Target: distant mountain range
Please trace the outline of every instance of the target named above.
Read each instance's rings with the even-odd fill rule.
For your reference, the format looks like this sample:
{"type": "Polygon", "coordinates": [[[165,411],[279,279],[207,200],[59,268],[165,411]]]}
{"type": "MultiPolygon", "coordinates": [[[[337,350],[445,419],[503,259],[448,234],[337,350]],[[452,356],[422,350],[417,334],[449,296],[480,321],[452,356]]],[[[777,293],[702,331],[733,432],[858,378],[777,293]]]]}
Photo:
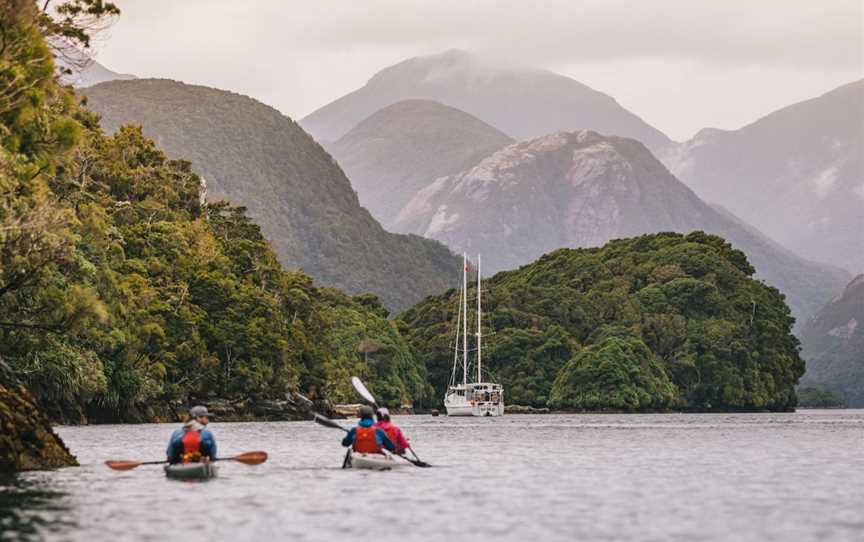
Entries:
{"type": "Polygon", "coordinates": [[[819,385],[831,391],[838,391],[844,394],[849,407],[858,408],[864,407],[864,275],[859,275],[848,284],[842,295],[834,299],[804,325],[802,333],[802,357],[807,361],[807,371],[802,380],[802,385],[819,385]]]}
{"type": "Polygon", "coordinates": [[[516,139],[525,139],[563,130],[589,129],[605,134],[637,138],[651,149],[662,149],[671,143],[667,136],[618,104],[615,99],[568,77],[545,70],[503,64],[461,50],[451,50],[438,54],[412,58],[379,71],[362,87],[317,110],[299,122],[317,141],[336,141],[364,119],[384,107],[407,99],[426,98],[459,109],[476,117],[516,139]]]}
{"type": "Polygon", "coordinates": [[[801,319],[810,315],[845,284],[850,275],[842,270],[809,262],[785,250],[731,216],[709,206],[668,171],[640,142],[628,138],[608,137],[589,131],[558,133],[509,145],[460,173],[438,178],[415,196],[400,213],[395,222],[396,229],[440,240],[456,251],[482,252],[484,269],[488,273],[515,268],[559,247],[597,247],[613,239],[665,231],[686,232],[701,230],[722,236],[744,252],[757,270],[759,276],[785,293],[796,317],[801,319]]]}
{"type": "Polygon", "coordinates": [[[102,116],[102,126],[110,132],[127,123],[143,125],[144,131],[171,155],[192,160],[193,168],[206,179],[209,200],[224,199],[247,207],[287,268],[300,268],[325,285],[336,286],[350,293],[373,292],[392,310],[405,308],[434,292],[448,288],[458,277],[461,263],[443,244],[420,237],[387,233],[359,203],[350,183],[332,157],[294,122],[272,108],[250,98],[225,91],[166,80],[140,79],[103,83],[83,90],[90,108],[102,116]]]}
{"type": "Polygon", "coordinates": [[[106,67],[92,59],[88,59],[82,55],[75,65],[65,62],[60,58],[55,59],[58,65],[68,68],[72,73],[61,75],[61,81],[77,88],[83,88],[95,85],[104,82],[115,80],[127,80],[136,79],[136,76],[129,74],[121,74],[108,69],[106,67]]]}
{"type": "Polygon", "coordinates": [[[388,229],[392,229],[394,220],[402,208],[417,192],[439,176],[455,173],[474,165],[493,152],[513,142],[511,138],[495,128],[466,113],[431,100],[405,100],[385,107],[364,120],[336,142],[325,145],[346,173],[358,194],[361,203],[388,229]]]}
{"type": "Polygon", "coordinates": [[[855,272],[864,271],[864,135],[864,79],[845,85],[823,95],[776,111],[739,130],[729,131],[705,129],[688,142],[667,148],[660,156],[674,174],[688,184],[705,200],[721,204],[781,244],[810,259],[834,264],[855,272]]]}

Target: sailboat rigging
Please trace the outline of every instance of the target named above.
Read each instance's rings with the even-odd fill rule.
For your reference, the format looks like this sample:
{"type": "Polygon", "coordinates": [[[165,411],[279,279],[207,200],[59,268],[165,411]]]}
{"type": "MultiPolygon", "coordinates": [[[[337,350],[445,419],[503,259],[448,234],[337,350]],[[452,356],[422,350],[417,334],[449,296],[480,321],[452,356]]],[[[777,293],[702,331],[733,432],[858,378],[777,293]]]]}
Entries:
{"type": "Polygon", "coordinates": [[[468,291],[467,284],[468,266],[467,255],[463,253],[463,280],[456,322],[456,334],[453,369],[444,402],[448,416],[500,416],[504,414],[504,391],[502,385],[483,381],[482,366],[482,309],[481,262],[479,254],[477,261],[477,302],[476,313],[477,329],[474,335],[476,340],[476,378],[469,378],[468,291]],[[462,383],[457,383],[457,371],[459,363],[460,343],[460,323],[461,325],[461,369],[462,383]]]}

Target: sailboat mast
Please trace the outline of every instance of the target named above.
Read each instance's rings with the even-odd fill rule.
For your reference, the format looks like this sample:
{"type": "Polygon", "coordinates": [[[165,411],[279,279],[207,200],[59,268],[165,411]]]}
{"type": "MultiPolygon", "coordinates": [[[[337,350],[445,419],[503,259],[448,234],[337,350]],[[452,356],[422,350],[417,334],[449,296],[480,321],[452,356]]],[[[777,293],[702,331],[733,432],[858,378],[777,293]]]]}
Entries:
{"type": "Polygon", "coordinates": [[[478,253],[477,260],[477,382],[483,382],[482,375],[482,357],[481,353],[482,331],[481,327],[482,321],[481,292],[481,259],[478,253]]]}
{"type": "Polygon", "coordinates": [[[463,286],[462,291],[463,317],[463,386],[467,386],[468,347],[467,316],[467,254],[463,252],[463,286]]]}

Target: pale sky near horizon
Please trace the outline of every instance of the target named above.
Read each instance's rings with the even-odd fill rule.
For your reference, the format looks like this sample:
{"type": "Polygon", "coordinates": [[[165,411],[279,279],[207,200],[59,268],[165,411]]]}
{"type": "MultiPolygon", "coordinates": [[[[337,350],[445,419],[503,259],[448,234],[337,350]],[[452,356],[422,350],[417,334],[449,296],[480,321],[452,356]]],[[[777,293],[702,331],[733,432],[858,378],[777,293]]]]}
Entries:
{"type": "Polygon", "coordinates": [[[621,104],[677,141],[687,139],[704,126],[735,129],[773,111],[864,77],[864,0],[726,0],[722,2],[691,0],[548,0],[531,5],[523,0],[320,0],[313,2],[267,0],[114,0],[124,13],[97,44],[97,60],[112,70],[144,77],[163,77],[245,93],[297,119],[364,84],[376,71],[410,57],[456,48],[562,73],[616,98],[621,104]]]}

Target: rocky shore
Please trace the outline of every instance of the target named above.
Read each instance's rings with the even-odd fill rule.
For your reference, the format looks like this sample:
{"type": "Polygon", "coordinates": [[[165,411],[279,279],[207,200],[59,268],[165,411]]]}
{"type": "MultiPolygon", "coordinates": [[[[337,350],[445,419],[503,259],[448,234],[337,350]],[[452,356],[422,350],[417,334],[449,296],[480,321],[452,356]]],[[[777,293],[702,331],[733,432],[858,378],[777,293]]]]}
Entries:
{"type": "Polygon", "coordinates": [[[51,428],[49,419],[36,403],[29,391],[17,380],[9,367],[0,359],[0,473],[30,470],[38,470],[77,465],[77,461],[59,437],[51,428]]]}
{"type": "MultiPolygon", "coordinates": [[[[310,419],[310,406],[287,399],[244,398],[246,399],[205,399],[189,402],[178,401],[137,405],[125,407],[119,412],[91,406],[83,416],[73,415],[63,415],[55,416],[57,422],[67,424],[147,423],[160,423],[179,422],[185,420],[189,409],[194,404],[205,405],[217,421],[224,422],[266,421],[295,421],[310,419]]],[[[312,403],[311,410],[333,418],[345,418],[333,404],[326,400],[319,400],[312,403]]]]}
{"type": "Polygon", "coordinates": [[[505,405],[505,414],[550,414],[550,409],[545,407],[539,408],[523,405],[505,405]]]}

